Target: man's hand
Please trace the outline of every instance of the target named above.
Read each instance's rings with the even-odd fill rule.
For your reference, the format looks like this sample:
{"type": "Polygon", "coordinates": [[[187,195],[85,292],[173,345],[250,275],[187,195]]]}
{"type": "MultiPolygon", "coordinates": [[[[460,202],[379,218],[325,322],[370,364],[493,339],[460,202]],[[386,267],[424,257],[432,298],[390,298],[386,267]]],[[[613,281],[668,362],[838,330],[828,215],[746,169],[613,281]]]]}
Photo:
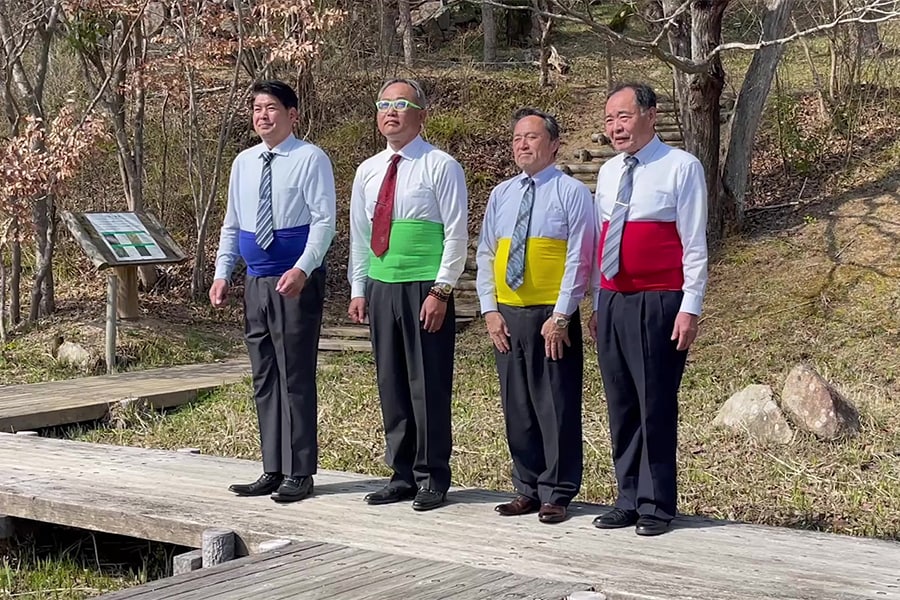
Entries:
{"type": "Polygon", "coordinates": [[[563,356],[563,350],[564,346],[572,346],[568,334],[568,328],[560,328],[554,321],[558,313],[554,313],[551,317],[546,320],[541,329],[541,334],[545,340],[545,355],[553,360],[560,360],[563,356]]]}
{"type": "Polygon", "coordinates": [[[351,321],[355,323],[364,323],[366,318],[367,312],[366,299],[363,297],[356,297],[351,299],[348,309],[348,315],[351,321]]]}
{"type": "Polygon", "coordinates": [[[294,267],[285,272],[281,277],[276,285],[276,291],[282,295],[289,298],[295,298],[299,296],[303,289],[307,280],[307,274],[299,268],[294,267]]]}
{"type": "Polygon", "coordinates": [[[498,311],[491,311],[484,314],[486,326],[489,336],[497,350],[504,354],[510,351],[510,337],[508,328],[504,318],[498,311]]]}
{"type": "Polygon", "coordinates": [[[598,321],[597,311],[594,311],[591,316],[588,323],[588,329],[590,338],[595,342],[597,341],[598,321]]]}
{"type": "Polygon", "coordinates": [[[692,344],[696,337],[698,332],[698,316],[685,312],[679,312],[676,317],[671,338],[672,342],[677,340],[677,351],[686,351],[692,344]]]}
{"type": "Polygon", "coordinates": [[[215,279],[209,290],[209,298],[212,306],[216,308],[220,308],[225,305],[230,287],[228,280],[224,279],[215,279]]]}
{"type": "Polygon", "coordinates": [[[420,312],[420,320],[424,329],[430,333],[435,333],[440,329],[444,321],[447,309],[447,303],[436,298],[428,294],[423,303],[420,312]]]}

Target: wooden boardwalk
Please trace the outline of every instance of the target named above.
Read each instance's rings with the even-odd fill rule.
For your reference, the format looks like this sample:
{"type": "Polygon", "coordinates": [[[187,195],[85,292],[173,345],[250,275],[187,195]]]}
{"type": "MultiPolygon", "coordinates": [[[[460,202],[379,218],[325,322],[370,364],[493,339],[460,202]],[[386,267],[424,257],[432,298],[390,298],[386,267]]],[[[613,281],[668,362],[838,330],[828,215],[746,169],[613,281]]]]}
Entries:
{"type": "Polygon", "coordinates": [[[112,405],[127,400],[142,400],[157,408],[167,408],[193,401],[199,394],[226,384],[238,382],[249,375],[249,362],[245,359],[205,364],[180,366],[33,384],[0,386],[0,431],[7,432],[50,427],[104,418],[112,405]]]}
{"type": "Polygon", "coordinates": [[[604,507],[575,503],[569,521],[556,525],[540,524],[535,515],[512,518],[497,517],[491,507],[509,496],[481,490],[452,490],[446,507],[418,514],[405,503],[377,507],[364,504],[363,495],[380,487],[384,480],[356,474],[321,472],[316,476],[316,495],[297,504],[277,505],[267,498],[236,498],[225,491],[230,482],[254,480],[261,467],[255,462],[135,448],[96,445],[43,438],[0,434],[0,514],[198,547],[203,529],[214,526],[234,529],[251,552],[260,541],[280,538],[329,543],[416,559],[447,562],[534,578],[594,585],[612,598],[651,599],[783,600],[788,599],[827,600],[900,599],[900,543],[694,518],[677,519],[673,531],[659,538],[640,538],[631,530],[599,531],[590,522],[604,507]]]}
{"type": "Polygon", "coordinates": [[[149,583],[135,588],[101,596],[100,600],[175,600],[245,600],[251,598],[321,600],[381,600],[399,598],[406,600],[438,600],[451,598],[455,600],[521,600],[526,599],[559,600],[574,591],[590,589],[584,584],[536,579],[499,571],[475,568],[455,563],[403,557],[397,555],[323,543],[298,543],[284,550],[257,555],[191,573],[149,583]]]}

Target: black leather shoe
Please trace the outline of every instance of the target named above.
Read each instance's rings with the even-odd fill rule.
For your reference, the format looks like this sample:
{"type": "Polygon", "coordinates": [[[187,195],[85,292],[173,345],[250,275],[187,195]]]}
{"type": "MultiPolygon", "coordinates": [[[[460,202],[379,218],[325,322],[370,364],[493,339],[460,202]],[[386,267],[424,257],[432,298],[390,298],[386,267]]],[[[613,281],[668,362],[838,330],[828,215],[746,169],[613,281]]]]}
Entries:
{"type": "Polygon", "coordinates": [[[240,496],[259,496],[268,495],[275,491],[281,485],[284,475],[265,473],[254,482],[247,484],[232,484],[228,490],[240,496]]]}
{"type": "Polygon", "coordinates": [[[635,531],[637,535],[646,536],[653,536],[660,535],[668,531],[669,527],[669,521],[650,515],[641,515],[637,521],[635,531]]]}
{"type": "Polygon", "coordinates": [[[393,503],[414,498],[416,495],[416,488],[407,488],[393,487],[389,485],[378,491],[366,495],[364,499],[369,505],[379,505],[393,503]]]}
{"type": "Polygon", "coordinates": [[[632,510],[626,510],[619,508],[613,508],[612,510],[601,516],[596,517],[593,521],[595,527],[603,529],[613,529],[627,527],[633,525],[638,522],[639,516],[637,512],[632,510]]]}
{"type": "Polygon", "coordinates": [[[280,485],[275,492],[271,494],[271,498],[276,502],[283,503],[299,501],[311,495],[314,487],[312,476],[304,476],[300,477],[285,477],[280,485]]]}
{"type": "Polygon", "coordinates": [[[442,505],[446,500],[446,493],[428,489],[421,488],[416,494],[412,504],[412,508],[417,511],[425,511],[434,509],[442,505]]]}

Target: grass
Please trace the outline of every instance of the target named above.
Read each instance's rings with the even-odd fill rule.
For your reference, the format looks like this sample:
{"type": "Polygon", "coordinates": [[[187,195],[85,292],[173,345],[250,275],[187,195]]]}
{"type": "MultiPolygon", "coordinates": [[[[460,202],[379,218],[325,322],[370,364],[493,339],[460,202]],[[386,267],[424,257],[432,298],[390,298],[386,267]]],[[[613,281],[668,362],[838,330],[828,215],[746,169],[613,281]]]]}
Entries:
{"type": "MultiPolygon", "coordinates": [[[[897,320],[900,236],[895,195],[850,200],[787,229],[733,242],[715,259],[700,339],[691,354],[681,396],[679,464],[680,472],[680,508],[684,513],[900,540],[900,415],[896,409],[900,391],[895,349],[900,341],[900,324],[897,320]],[[767,446],[711,426],[716,411],[730,394],[751,383],[771,384],[778,395],[787,371],[799,361],[810,362],[860,408],[863,426],[858,438],[826,443],[799,431],[789,446],[767,446]]],[[[455,485],[510,490],[509,463],[492,354],[481,324],[477,322],[458,338],[453,412],[454,446],[452,464],[455,485]]],[[[371,355],[336,355],[319,375],[320,467],[384,475],[382,430],[371,355]]],[[[101,429],[77,433],[76,438],[89,441],[166,448],[197,446],[207,453],[259,459],[257,431],[249,383],[226,388],[170,415],[156,415],[128,430],[101,429]]],[[[615,497],[603,394],[593,350],[589,349],[585,363],[584,412],[585,482],[579,499],[609,504],[615,497]]]]}
{"type": "Polygon", "coordinates": [[[135,586],[167,575],[173,553],[178,552],[177,547],[125,537],[92,533],[61,527],[35,526],[23,521],[17,526],[24,531],[16,535],[15,544],[0,549],[0,599],[25,598],[32,600],[79,600],[135,586]]]}

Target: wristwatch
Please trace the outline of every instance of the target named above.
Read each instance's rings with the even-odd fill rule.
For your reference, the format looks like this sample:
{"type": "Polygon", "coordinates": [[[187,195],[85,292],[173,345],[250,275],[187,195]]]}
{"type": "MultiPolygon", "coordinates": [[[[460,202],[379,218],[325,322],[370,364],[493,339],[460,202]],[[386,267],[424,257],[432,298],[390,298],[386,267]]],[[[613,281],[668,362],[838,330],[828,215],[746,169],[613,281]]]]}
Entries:
{"type": "Polygon", "coordinates": [[[559,314],[553,316],[553,321],[556,326],[561,329],[565,329],[569,326],[570,318],[559,314]]]}
{"type": "Polygon", "coordinates": [[[428,295],[434,297],[443,302],[448,302],[451,296],[454,287],[447,283],[435,283],[430,289],[428,295]]]}

